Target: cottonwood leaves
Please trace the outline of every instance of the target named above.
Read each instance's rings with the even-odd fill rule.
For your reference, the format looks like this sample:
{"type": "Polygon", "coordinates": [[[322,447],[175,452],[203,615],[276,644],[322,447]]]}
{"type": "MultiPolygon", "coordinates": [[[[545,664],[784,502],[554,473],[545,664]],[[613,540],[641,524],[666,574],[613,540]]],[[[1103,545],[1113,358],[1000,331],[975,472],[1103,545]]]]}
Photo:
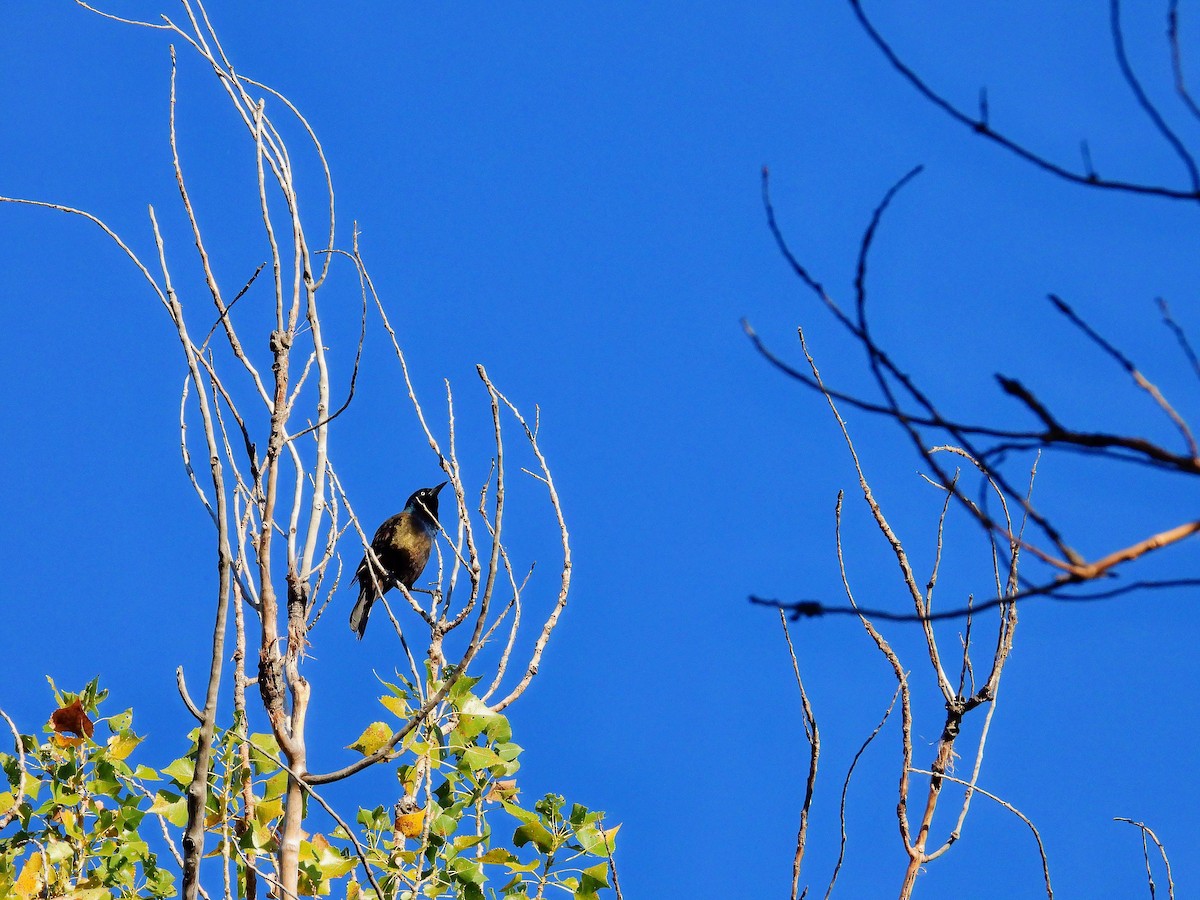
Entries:
{"type": "MultiPolygon", "coordinates": [[[[404,814],[392,815],[392,801],[357,810],[356,844],[340,826],[316,832],[323,814],[311,800],[300,852],[301,895],[375,896],[363,870],[364,860],[387,897],[440,896],[479,900],[489,897],[526,897],[555,886],[576,900],[595,900],[606,887],[616,828],[604,830],[601,814],[550,793],[527,809],[519,803],[521,746],[513,742],[511,723],[472,692],[478,680],[463,676],[451,687],[445,702],[397,744],[392,761],[404,814]]],[[[59,692],[51,681],[56,703],[43,740],[23,734],[24,767],[16,754],[0,753],[7,789],[0,793],[0,845],[0,896],[27,900],[46,895],[88,899],[175,896],[175,874],[160,866],[164,827],[176,846],[187,821],[186,791],[195,767],[196,730],[188,753],[158,769],[127,761],[145,742],[133,730],[133,710],[106,717],[100,711],[107,694],[94,680],[77,694],[59,692]]],[[[249,733],[238,722],[217,734],[204,819],[209,838],[206,866],[227,866],[239,896],[245,893],[247,867],[259,856],[275,853],[288,779],[272,734],[249,733]]],[[[372,722],[349,747],[367,756],[379,750],[422,704],[408,684],[390,686],[380,702],[396,723],[372,722]]],[[[443,685],[429,672],[424,697],[443,685]]]]}

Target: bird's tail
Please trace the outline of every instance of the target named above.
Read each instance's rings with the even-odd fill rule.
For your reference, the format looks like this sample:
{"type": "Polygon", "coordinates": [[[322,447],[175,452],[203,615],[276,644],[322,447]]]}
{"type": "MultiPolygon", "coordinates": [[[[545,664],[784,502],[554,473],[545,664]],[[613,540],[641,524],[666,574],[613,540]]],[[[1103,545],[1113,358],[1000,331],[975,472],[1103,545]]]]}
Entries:
{"type": "Polygon", "coordinates": [[[350,619],[350,626],[360,640],[364,636],[371,607],[374,601],[374,595],[364,586],[351,612],[350,619]]]}

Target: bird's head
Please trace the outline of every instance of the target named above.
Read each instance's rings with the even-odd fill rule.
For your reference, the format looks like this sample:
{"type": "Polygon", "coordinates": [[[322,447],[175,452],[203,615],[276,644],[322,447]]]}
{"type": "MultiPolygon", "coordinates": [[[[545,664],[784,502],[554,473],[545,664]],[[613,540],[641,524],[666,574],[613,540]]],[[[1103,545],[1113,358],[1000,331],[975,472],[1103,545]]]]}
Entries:
{"type": "Polygon", "coordinates": [[[429,488],[422,488],[411,495],[406,504],[405,511],[413,513],[433,526],[438,517],[438,494],[447,482],[443,482],[437,486],[429,488]]]}

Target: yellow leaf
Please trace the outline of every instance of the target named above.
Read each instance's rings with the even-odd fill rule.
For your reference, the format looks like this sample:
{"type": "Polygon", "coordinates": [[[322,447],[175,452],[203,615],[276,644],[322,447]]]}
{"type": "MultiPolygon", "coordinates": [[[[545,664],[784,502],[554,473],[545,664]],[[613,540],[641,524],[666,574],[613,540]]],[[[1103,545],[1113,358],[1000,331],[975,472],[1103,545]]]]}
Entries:
{"type": "Polygon", "coordinates": [[[374,722],[367,727],[354,743],[348,746],[348,749],[356,750],[364,756],[369,756],[376,752],[386,744],[393,734],[390,729],[384,722],[374,722]]]}
{"type": "Polygon", "coordinates": [[[268,825],[282,815],[283,807],[282,799],[274,799],[272,800],[263,800],[258,802],[255,807],[254,814],[256,821],[263,825],[268,825]]]}
{"type": "Polygon", "coordinates": [[[23,900],[28,900],[41,893],[43,882],[42,857],[40,852],[34,852],[26,862],[14,886],[15,896],[23,900]]]}
{"type": "Polygon", "coordinates": [[[117,760],[123,760],[141,743],[143,739],[129,732],[112,736],[107,743],[110,757],[117,760]]]}
{"type": "Polygon", "coordinates": [[[406,720],[409,716],[410,710],[408,703],[402,698],[391,695],[384,695],[379,698],[380,703],[387,709],[402,720],[406,720]]]}
{"type": "Polygon", "coordinates": [[[420,809],[414,812],[400,814],[395,817],[394,825],[395,829],[408,838],[416,838],[421,834],[423,826],[425,814],[425,809],[420,809]]]}

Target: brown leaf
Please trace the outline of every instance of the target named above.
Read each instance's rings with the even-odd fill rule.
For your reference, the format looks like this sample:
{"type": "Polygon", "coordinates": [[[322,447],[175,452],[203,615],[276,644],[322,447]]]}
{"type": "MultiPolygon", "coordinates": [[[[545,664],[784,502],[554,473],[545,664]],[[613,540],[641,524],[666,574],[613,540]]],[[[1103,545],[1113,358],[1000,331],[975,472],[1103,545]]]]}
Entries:
{"type": "Polygon", "coordinates": [[[90,739],[94,732],[94,725],[84,711],[80,700],[78,698],[68,706],[55,710],[51,717],[51,724],[57,733],[72,733],[78,736],[85,736],[90,739]]]}
{"type": "Polygon", "coordinates": [[[516,779],[504,779],[493,782],[487,794],[485,799],[495,801],[508,800],[512,801],[519,792],[516,779]]]}

